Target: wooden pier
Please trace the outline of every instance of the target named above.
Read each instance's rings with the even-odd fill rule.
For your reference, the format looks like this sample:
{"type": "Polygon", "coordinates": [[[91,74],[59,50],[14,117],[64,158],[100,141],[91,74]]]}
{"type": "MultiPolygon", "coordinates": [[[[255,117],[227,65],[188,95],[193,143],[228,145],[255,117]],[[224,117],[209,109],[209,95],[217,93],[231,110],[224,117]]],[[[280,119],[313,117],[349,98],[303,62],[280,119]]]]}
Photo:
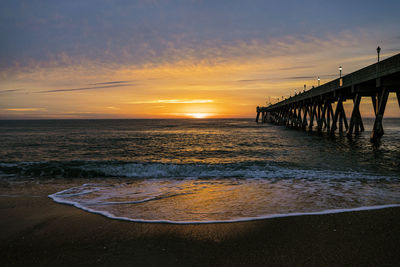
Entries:
{"type": "Polygon", "coordinates": [[[376,142],[381,138],[384,133],[382,122],[389,94],[391,92],[395,93],[400,107],[400,54],[391,57],[319,86],[291,97],[275,104],[265,107],[257,107],[257,113],[256,122],[269,122],[290,127],[309,129],[316,127],[319,132],[325,130],[330,133],[346,131],[348,136],[356,135],[364,131],[364,127],[363,122],[359,108],[362,97],[369,97],[372,101],[372,107],[375,113],[375,120],[371,135],[370,142],[376,142]],[[352,101],[353,105],[350,119],[348,120],[342,104],[348,100],[352,101]]]}

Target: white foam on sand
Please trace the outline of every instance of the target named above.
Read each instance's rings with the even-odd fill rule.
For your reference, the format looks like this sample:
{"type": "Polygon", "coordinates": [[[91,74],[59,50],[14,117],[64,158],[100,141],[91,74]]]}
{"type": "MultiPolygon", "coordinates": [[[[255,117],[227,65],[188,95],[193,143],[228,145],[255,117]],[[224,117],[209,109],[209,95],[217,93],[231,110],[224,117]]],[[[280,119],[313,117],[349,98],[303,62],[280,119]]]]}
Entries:
{"type": "MultiPolygon", "coordinates": [[[[86,206],[76,201],[68,200],[60,196],[60,194],[71,191],[72,188],[55,193],[47,196],[57,203],[66,204],[71,205],[88,212],[101,215],[111,219],[143,223],[158,223],[181,224],[199,224],[222,223],[230,223],[251,221],[278,218],[298,216],[306,216],[321,215],[341,213],[362,211],[383,209],[387,208],[391,208],[400,207],[400,204],[374,205],[376,206],[365,206],[353,208],[327,209],[327,210],[308,212],[298,212],[286,213],[270,214],[262,215],[254,217],[243,217],[231,219],[221,220],[188,221],[160,220],[150,220],[135,218],[136,219],[120,216],[116,216],[111,213],[107,211],[97,210],[86,206]]],[[[90,191],[87,190],[81,194],[86,194],[90,191]]]]}

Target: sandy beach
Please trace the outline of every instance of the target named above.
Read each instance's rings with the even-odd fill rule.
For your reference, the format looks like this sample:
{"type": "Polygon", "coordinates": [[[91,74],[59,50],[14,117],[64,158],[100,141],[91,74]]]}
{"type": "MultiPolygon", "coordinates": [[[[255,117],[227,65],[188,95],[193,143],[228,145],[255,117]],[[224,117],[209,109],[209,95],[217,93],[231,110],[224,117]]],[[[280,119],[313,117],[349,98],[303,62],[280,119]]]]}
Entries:
{"type": "Polygon", "coordinates": [[[29,189],[25,189],[20,195],[3,193],[0,199],[1,218],[0,255],[1,266],[84,266],[93,265],[116,266],[285,266],[341,266],[345,265],[382,266],[396,266],[400,261],[400,208],[395,208],[335,214],[291,217],[236,223],[183,225],[138,223],[120,221],[89,213],[68,205],[57,204],[47,197],[47,190],[41,187],[40,195],[30,193],[38,192],[33,184],[29,189]]]}

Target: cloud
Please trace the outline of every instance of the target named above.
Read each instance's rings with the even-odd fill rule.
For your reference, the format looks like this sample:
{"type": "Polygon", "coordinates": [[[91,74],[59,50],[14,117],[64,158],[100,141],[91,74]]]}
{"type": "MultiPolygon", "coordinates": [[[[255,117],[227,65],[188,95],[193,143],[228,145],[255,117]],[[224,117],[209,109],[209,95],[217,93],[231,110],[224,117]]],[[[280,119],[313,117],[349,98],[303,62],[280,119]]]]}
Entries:
{"type": "Polygon", "coordinates": [[[210,103],[214,103],[214,100],[206,99],[187,100],[177,99],[169,99],[171,100],[164,99],[160,99],[162,100],[157,100],[141,101],[137,101],[127,102],[127,104],[158,104],[162,103],[167,104],[199,104],[210,103]]]}
{"type": "Polygon", "coordinates": [[[392,53],[399,53],[400,52],[400,48],[394,48],[390,49],[386,49],[385,53],[386,52],[391,54],[392,53]]]}
{"type": "Polygon", "coordinates": [[[299,66],[289,67],[278,68],[277,70],[281,71],[282,70],[289,70],[304,69],[309,69],[315,67],[315,65],[307,65],[303,66],[299,66]]]}
{"type": "Polygon", "coordinates": [[[237,82],[252,82],[265,81],[269,81],[274,79],[272,78],[264,78],[266,79],[261,78],[259,79],[251,79],[237,80],[237,82]]]}
{"type": "MultiPolygon", "coordinates": [[[[299,55],[308,56],[309,61],[301,66],[276,66],[267,70],[287,70],[313,68],[313,59],[321,53],[327,58],[326,52],[340,51],[342,54],[344,49],[350,49],[354,52],[354,48],[372,37],[360,28],[360,34],[345,32],[340,32],[334,35],[315,36],[311,35],[288,35],[267,38],[255,37],[248,39],[238,39],[225,42],[214,39],[204,40],[200,42],[189,41],[185,38],[172,41],[161,39],[156,40],[160,46],[157,52],[152,52],[153,48],[148,45],[143,46],[127,45],[120,49],[101,51],[101,55],[93,55],[85,50],[85,54],[75,54],[71,51],[53,52],[51,57],[30,58],[30,60],[11,61],[16,64],[8,64],[4,70],[0,69],[0,73],[4,72],[6,77],[15,72],[31,72],[36,69],[40,70],[71,67],[72,70],[88,72],[93,71],[98,72],[101,68],[107,73],[111,73],[117,69],[125,67],[132,70],[170,65],[176,66],[205,65],[213,66],[235,62],[256,64],[261,61],[274,61],[280,57],[293,58],[299,55]],[[112,56],[102,57],[108,51],[112,56]]],[[[126,83],[130,81],[123,80],[100,83],[94,83],[89,85],[108,85],[126,83]]]]}
{"type": "Polygon", "coordinates": [[[50,93],[65,92],[76,91],[93,90],[109,88],[123,87],[128,86],[134,86],[137,84],[131,83],[129,84],[116,84],[100,86],[88,87],[75,88],[67,89],[62,89],[48,90],[35,92],[38,93],[50,93]]]}
{"type": "Polygon", "coordinates": [[[108,82],[94,83],[88,85],[109,85],[120,84],[124,84],[133,82],[133,80],[129,81],[112,81],[108,82]]]}
{"type": "Polygon", "coordinates": [[[9,90],[4,90],[0,91],[0,94],[6,93],[10,93],[15,92],[22,91],[22,89],[7,89],[9,90]]]}
{"type": "Polygon", "coordinates": [[[22,112],[37,111],[46,111],[46,109],[44,108],[6,108],[1,110],[8,111],[13,111],[22,112]]]}
{"type": "Polygon", "coordinates": [[[337,74],[324,74],[326,75],[322,75],[316,76],[317,75],[311,76],[298,76],[286,77],[280,79],[295,80],[300,80],[315,79],[316,77],[325,78],[329,78],[336,77],[339,75],[337,74]]]}
{"type": "Polygon", "coordinates": [[[237,82],[254,82],[267,81],[286,80],[307,80],[314,79],[318,77],[323,78],[329,78],[336,77],[339,75],[337,74],[323,74],[325,75],[313,76],[293,76],[274,78],[265,78],[253,79],[237,80],[237,82]]]}

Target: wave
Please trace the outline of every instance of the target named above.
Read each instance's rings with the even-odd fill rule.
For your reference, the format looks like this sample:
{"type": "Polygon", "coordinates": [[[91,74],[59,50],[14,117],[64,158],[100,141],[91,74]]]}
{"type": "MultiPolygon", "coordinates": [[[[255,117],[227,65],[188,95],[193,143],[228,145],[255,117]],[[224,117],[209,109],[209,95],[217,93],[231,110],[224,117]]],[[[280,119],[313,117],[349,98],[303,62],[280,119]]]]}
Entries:
{"type": "Polygon", "coordinates": [[[48,196],[57,203],[68,204],[89,212],[103,215],[112,219],[141,222],[185,224],[200,223],[218,223],[235,222],[294,216],[317,215],[397,207],[400,207],[398,191],[389,184],[371,186],[371,184],[358,185],[346,182],[342,182],[340,186],[333,184],[328,185],[324,182],[300,182],[294,187],[285,181],[276,182],[255,180],[248,180],[233,184],[227,178],[218,182],[208,180],[202,183],[195,182],[191,180],[159,180],[152,179],[144,181],[138,181],[130,183],[85,184],[55,193],[48,196]]]}
{"type": "Polygon", "coordinates": [[[258,216],[254,217],[245,217],[233,219],[217,220],[192,221],[192,220],[185,221],[167,220],[159,220],[133,219],[128,217],[122,216],[116,216],[109,212],[86,207],[77,203],[65,201],[58,199],[52,195],[49,195],[50,198],[57,203],[66,204],[74,206],[82,210],[92,213],[101,215],[106,217],[110,219],[133,222],[140,223],[157,223],[180,224],[204,224],[227,223],[232,223],[263,220],[269,219],[289,217],[300,216],[308,216],[323,215],[341,213],[375,210],[390,208],[396,208],[400,207],[400,204],[393,204],[370,206],[364,206],[355,208],[341,209],[332,209],[320,211],[312,212],[304,212],[282,213],[263,215],[258,216]]]}
{"type": "Polygon", "coordinates": [[[274,162],[252,162],[221,164],[180,164],[158,163],[121,162],[111,161],[47,161],[45,162],[36,162],[0,163],[0,177],[23,177],[46,178],[111,178],[115,177],[122,178],[228,178],[232,177],[237,178],[242,178],[311,179],[347,179],[351,178],[364,179],[398,179],[398,177],[360,172],[361,171],[345,171],[314,169],[307,169],[294,165],[281,164],[274,162]]]}

